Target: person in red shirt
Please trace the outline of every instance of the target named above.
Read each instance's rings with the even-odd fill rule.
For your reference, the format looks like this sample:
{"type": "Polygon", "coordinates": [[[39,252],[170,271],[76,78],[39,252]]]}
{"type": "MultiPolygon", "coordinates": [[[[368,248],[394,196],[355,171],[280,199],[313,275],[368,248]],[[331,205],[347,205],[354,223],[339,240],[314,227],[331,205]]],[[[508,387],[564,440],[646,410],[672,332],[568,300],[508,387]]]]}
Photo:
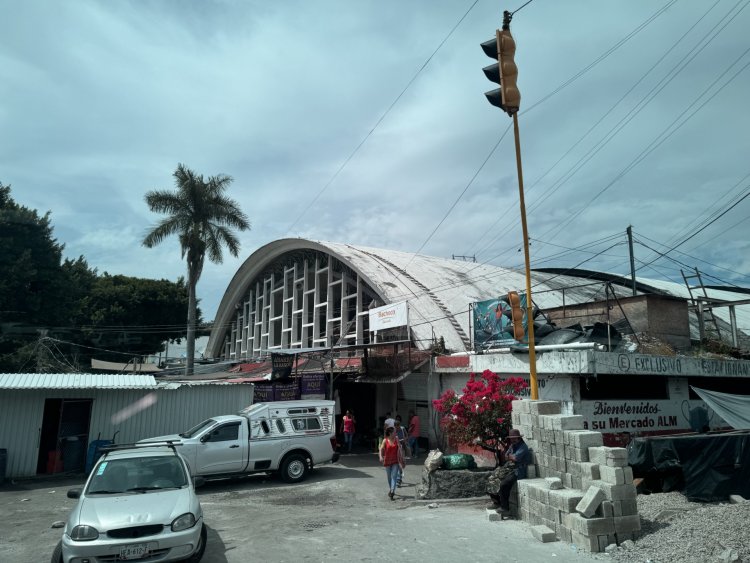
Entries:
{"type": "Polygon", "coordinates": [[[412,457],[417,458],[419,457],[419,442],[418,442],[420,434],[420,421],[418,416],[413,411],[409,411],[408,432],[409,437],[408,442],[412,457]]]}
{"type": "Polygon", "coordinates": [[[379,450],[379,459],[385,468],[389,489],[388,497],[393,501],[398,482],[401,470],[405,467],[405,463],[401,446],[398,441],[393,427],[388,427],[385,431],[385,437],[379,450]]]}
{"type": "Polygon", "coordinates": [[[352,449],[353,439],[355,431],[355,420],[350,410],[347,410],[343,418],[342,422],[342,426],[341,430],[344,435],[346,445],[348,449],[348,453],[351,453],[352,449]]]}

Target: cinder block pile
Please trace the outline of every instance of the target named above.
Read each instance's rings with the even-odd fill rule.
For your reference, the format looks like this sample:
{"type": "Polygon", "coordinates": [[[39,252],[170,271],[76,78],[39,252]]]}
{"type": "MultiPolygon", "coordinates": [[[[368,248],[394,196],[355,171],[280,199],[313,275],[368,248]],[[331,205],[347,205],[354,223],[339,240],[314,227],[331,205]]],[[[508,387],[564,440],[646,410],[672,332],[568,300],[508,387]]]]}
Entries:
{"type": "Polygon", "coordinates": [[[579,415],[561,415],[559,402],[518,400],[513,402],[512,423],[520,431],[532,452],[532,463],[529,467],[529,478],[518,481],[518,515],[535,528],[535,537],[550,537],[537,527],[545,526],[560,540],[594,552],[603,552],[607,545],[635,539],[640,531],[640,519],[637,512],[636,495],[632,470],[627,464],[627,451],[623,448],[604,447],[601,432],[583,430],[583,417],[579,415]]]}

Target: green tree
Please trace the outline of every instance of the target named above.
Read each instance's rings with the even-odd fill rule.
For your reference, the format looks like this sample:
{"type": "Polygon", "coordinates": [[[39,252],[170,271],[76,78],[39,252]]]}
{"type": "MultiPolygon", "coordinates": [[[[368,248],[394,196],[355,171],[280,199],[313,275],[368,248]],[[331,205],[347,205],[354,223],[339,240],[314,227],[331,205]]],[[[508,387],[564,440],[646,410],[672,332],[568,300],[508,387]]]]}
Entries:
{"type": "Polygon", "coordinates": [[[245,230],[250,229],[250,223],[235,201],[227,197],[224,193],[232,181],[231,177],[222,174],[205,179],[180,163],[174,174],[176,191],[153,190],[146,193],[145,200],[151,211],[167,215],[144,238],[143,245],[151,249],[171,235],[178,235],[182,256],[187,262],[188,309],[187,322],[187,354],[186,375],[191,375],[193,371],[197,309],[196,287],[202,273],[206,254],[213,263],[222,263],[224,245],[234,257],[239,253],[240,243],[232,229],[245,230]]]}
{"type": "Polygon", "coordinates": [[[20,205],[11,198],[11,188],[0,183],[0,353],[0,372],[16,372],[29,362],[33,343],[46,328],[66,322],[66,287],[61,267],[61,257],[64,246],[54,238],[49,213],[41,216],[36,211],[20,205]]]}

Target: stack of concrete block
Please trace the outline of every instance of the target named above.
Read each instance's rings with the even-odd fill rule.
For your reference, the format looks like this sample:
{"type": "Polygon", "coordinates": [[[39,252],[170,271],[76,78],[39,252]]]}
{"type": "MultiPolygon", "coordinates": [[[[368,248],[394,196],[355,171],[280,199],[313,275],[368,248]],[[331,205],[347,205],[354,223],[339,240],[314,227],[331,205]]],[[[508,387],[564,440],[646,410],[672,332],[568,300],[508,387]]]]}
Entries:
{"type": "Polygon", "coordinates": [[[561,540],[595,552],[601,552],[610,544],[636,538],[640,528],[632,470],[627,464],[627,453],[625,449],[604,447],[601,433],[583,430],[583,416],[560,414],[560,403],[553,401],[534,401],[521,400],[513,402],[512,423],[520,431],[532,452],[532,463],[529,467],[529,478],[518,482],[518,515],[533,526],[545,526],[561,540]]]}

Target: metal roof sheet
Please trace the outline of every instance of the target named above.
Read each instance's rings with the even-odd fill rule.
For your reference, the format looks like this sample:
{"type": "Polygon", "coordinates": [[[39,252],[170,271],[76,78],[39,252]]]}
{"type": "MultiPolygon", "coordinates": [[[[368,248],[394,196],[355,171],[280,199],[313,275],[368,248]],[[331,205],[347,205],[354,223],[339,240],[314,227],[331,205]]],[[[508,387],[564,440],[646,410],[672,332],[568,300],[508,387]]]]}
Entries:
{"type": "Polygon", "coordinates": [[[0,375],[0,389],[134,389],[153,388],[157,385],[155,379],[152,375],[130,374],[113,374],[61,373],[57,374],[45,373],[6,373],[0,375]]]}

